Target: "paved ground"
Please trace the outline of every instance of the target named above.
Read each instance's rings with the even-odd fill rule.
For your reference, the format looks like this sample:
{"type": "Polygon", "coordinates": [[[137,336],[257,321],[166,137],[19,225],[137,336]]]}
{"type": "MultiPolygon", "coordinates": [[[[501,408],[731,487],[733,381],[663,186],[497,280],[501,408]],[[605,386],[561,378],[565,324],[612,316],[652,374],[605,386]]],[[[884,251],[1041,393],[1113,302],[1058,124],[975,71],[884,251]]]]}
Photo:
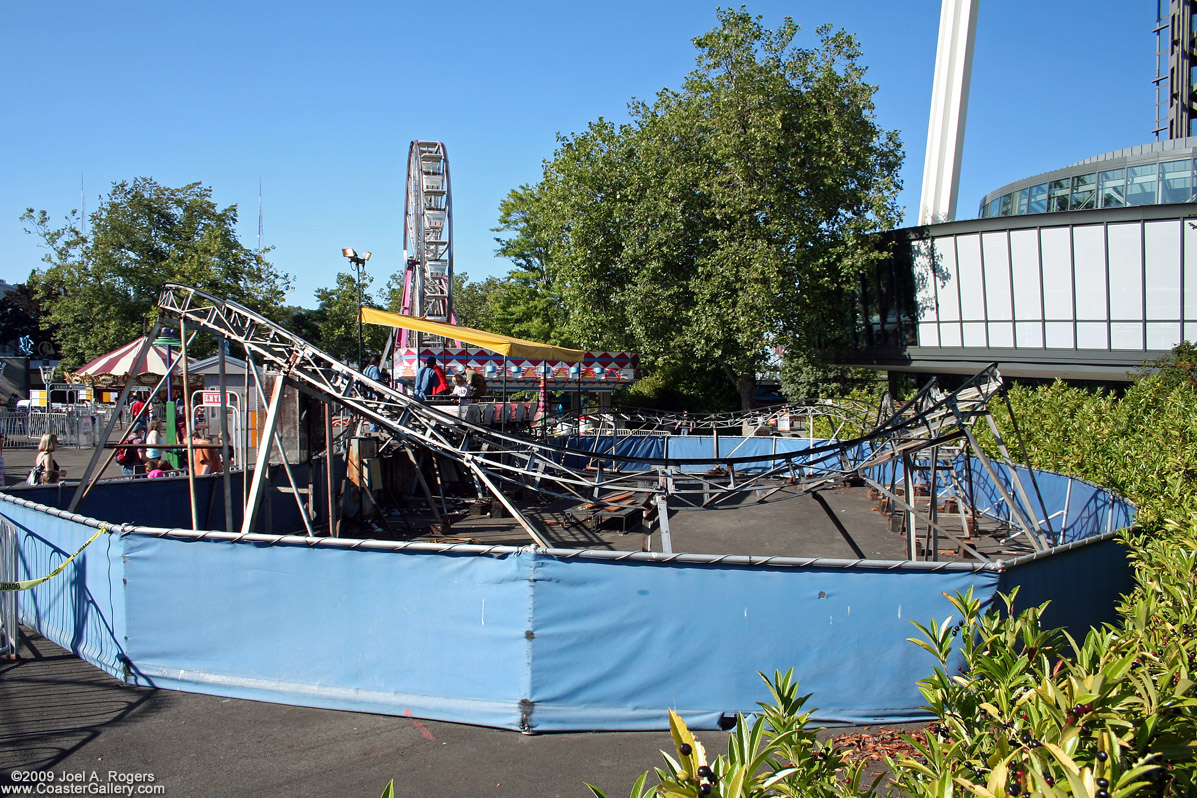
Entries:
{"type": "MultiPolygon", "coordinates": [[[[613,797],[626,795],[637,776],[661,763],[660,750],[673,750],[669,732],[555,734],[530,736],[507,731],[397,717],[314,709],[127,686],[31,632],[23,643],[20,662],[0,665],[0,796],[19,779],[50,774],[58,785],[66,778],[105,786],[147,774],[168,798],[351,796],[375,798],[393,778],[396,796],[590,796],[586,783],[596,784],[613,797]]],[[[710,758],[726,752],[728,734],[721,732],[698,732],[710,758]]],[[[820,738],[882,731],[878,729],[842,728],[820,731],[820,738]]]]}
{"type": "MultiPolygon", "coordinates": [[[[235,796],[378,796],[392,777],[399,796],[588,796],[584,782],[596,783],[613,795],[625,795],[638,774],[660,763],[659,749],[672,746],[668,732],[539,735],[530,737],[513,732],[396,717],[313,709],[127,686],[32,633],[18,663],[0,665],[0,786],[12,783],[14,771],[66,773],[97,773],[99,782],[108,783],[108,771],[151,774],[171,798],[235,796]]],[[[714,732],[698,734],[711,753],[726,752],[726,734],[714,732]]]]}

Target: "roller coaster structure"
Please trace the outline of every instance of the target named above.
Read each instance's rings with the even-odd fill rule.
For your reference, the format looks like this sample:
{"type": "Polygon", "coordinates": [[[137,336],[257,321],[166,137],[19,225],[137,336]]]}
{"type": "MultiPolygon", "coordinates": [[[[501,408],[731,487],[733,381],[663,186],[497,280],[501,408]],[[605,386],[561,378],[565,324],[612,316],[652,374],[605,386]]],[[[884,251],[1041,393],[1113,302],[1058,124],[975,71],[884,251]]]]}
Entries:
{"type": "MultiPolygon", "coordinates": [[[[624,452],[619,444],[634,434],[626,430],[571,438],[566,445],[471,423],[369,378],[252,310],[185,285],[167,283],[159,296],[159,307],[185,329],[205,331],[242,345],[256,372],[258,362],[276,371],[301,391],[347,411],[376,429],[381,451],[404,451],[414,459],[427,451],[451,460],[471,476],[480,494],[490,494],[510,512],[537,546],[545,547],[541,529],[519,509],[512,488],[601,505],[614,494],[634,494],[646,509],[654,510],[665,553],[671,552],[668,530],[669,506],[712,507],[749,492],[760,502],[779,495],[806,493],[845,483],[870,485],[906,516],[909,560],[918,560],[917,531],[921,529],[932,543],[924,550],[936,552],[932,539],[949,538],[967,555],[982,561],[989,559],[943,525],[936,514],[937,499],[955,498],[962,514],[977,512],[969,503],[970,491],[955,465],[966,454],[998,483],[1011,536],[1022,536],[1038,552],[1053,544],[1051,521],[1036,511],[986,405],[1001,389],[1000,375],[990,366],[957,390],[944,393],[933,381],[902,405],[842,407],[831,403],[783,410],[789,417],[804,417],[810,425],[822,419],[854,436],[826,441],[812,438],[808,447],[755,456],[716,447],[710,458],[640,457],[624,452]],[[987,423],[999,450],[996,457],[986,456],[974,432],[977,422],[987,423]],[[916,506],[916,485],[931,492],[930,508],[916,506]],[[997,469],[1015,476],[998,480],[997,469]]],[[[689,424],[718,429],[763,421],[762,410],[746,416],[706,417],[652,413],[651,423],[662,431],[689,424]]],[[[276,390],[268,407],[258,462],[267,462],[269,447],[277,442],[276,418],[280,391],[276,390]]],[[[253,532],[263,483],[256,468],[241,532],[253,532]]],[[[90,472],[81,483],[71,506],[73,512],[94,478],[90,472]]]]}

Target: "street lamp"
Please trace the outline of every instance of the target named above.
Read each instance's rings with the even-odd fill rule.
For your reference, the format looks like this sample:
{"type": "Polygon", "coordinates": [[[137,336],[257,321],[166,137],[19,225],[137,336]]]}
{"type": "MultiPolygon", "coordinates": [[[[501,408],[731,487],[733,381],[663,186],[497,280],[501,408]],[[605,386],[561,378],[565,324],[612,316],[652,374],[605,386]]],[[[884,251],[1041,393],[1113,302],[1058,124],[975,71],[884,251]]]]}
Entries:
{"type": "Polygon", "coordinates": [[[353,248],[343,248],[342,253],[356,269],[358,296],[358,353],[357,366],[360,371],[362,367],[363,357],[363,335],[361,305],[362,307],[362,275],[366,262],[370,260],[371,252],[366,250],[359,256],[353,248]]]}

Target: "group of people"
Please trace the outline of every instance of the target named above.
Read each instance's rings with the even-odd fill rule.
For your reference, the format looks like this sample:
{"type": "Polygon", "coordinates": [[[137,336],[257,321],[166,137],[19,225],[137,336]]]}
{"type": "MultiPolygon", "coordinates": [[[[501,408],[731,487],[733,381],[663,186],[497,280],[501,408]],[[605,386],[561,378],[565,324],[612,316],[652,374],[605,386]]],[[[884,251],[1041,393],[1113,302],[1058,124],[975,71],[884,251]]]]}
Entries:
{"type": "Polygon", "coordinates": [[[469,371],[453,375],[451,384],[445,373],[434,357],[429,356],[422,367],[417,371],[413,395],[418,401],[425,401],[434,396],[450,396],[460,404],[470,403],[482,397],[486,391],[486,380],[478,371],[469,371]]]}
{"type": "MultiPolygon", "coordinates": [[[[164,442],[161,419],[156,419],[149,422],[147,430],[143,437],[140,425],[133,425],[117,449],[115,457],[126,476],[144,475],[152,479],[167,476],[178,471],[163,450],[164,442]]],[[[193,446],[190,467],[191,472],[199,476],[223,472],[220,454],[211,445],[207,438],[194,431],[189,437],[193,446]]],[[[181,427],[180,441],[187,440],[186,427],[181,427]]]]}

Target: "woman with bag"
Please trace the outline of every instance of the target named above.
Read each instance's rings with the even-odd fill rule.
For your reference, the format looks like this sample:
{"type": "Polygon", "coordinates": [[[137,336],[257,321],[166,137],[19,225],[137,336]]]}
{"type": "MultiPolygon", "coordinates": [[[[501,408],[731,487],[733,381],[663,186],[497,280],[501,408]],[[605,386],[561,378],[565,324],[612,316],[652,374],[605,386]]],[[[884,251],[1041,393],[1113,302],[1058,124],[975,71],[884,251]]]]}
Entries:
{"type": "Polygon", "coordinates": [[[48,432],[40,438],[34,466],[26,480],[26,484],[48,484],[57,483],[66,473],[66,469],[61,469],[54,458],[53,453],[57,447],[57,435],[48,432]]]}

